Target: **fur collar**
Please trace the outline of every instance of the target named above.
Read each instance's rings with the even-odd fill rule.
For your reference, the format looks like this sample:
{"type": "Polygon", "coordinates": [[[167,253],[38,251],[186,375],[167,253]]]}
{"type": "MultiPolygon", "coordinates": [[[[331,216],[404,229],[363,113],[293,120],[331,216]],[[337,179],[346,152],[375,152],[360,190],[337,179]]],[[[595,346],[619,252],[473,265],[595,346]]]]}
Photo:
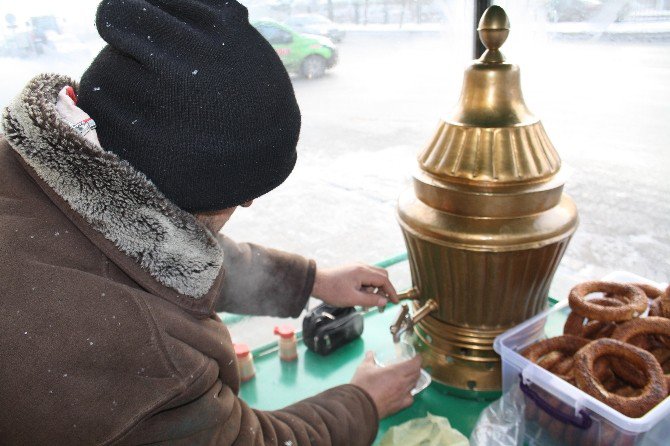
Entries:
{"type": "Polygon", "coordinates": [[[49,187],[59,196],[93,228],[144,269],[159,283],[187,297],[199,299],[208,293],[218,276],[223,262],[223,253],[215,237],[190,214],[182,210],[165,197],[148,178],[117,156],[84,139],[61,118],[55,106],[59,91],[66,85],[77,86],[76,82],[66,76],[44,74],[35,77],[6,109],[3,115],[3,124],[7,139],[13,148],[49,187]]]}

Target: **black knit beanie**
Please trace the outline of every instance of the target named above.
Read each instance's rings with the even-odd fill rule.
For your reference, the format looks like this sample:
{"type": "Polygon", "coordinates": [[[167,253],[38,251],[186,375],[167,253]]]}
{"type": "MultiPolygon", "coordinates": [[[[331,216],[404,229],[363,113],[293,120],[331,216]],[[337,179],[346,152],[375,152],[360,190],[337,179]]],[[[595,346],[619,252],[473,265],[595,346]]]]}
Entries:
{"type": "Polygon", "coordinates": [[[192,212],[215,211],[234,206],[263,195],[284,182],[296,163],[296,148],[300,127],[300,113],[289,77],[274,49],[249,23],[247,9],[234,0],[103,0],[98,9],[96,23],[100,35],[108,43],[82,77],[78,94],[80,107],[96,121],[98,134],[102,147],[117,154],[147,176],[166,196],[183,209],[192,212]]]}

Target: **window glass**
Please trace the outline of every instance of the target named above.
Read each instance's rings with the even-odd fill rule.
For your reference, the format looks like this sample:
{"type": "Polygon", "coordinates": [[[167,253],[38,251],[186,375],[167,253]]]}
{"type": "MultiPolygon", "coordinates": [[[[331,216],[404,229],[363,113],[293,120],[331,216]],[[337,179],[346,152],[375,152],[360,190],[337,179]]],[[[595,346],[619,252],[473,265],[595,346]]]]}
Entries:
{"type": "Polygon", "coordinates": [[[670,75],[670,1],[546,1],[496,1],[505,8],[511,20],[511,33],[502,50],[509,60],[520,65],[525,99],[530,108],[542,121],[570,176],[565,191],[575,199],[580,215],[580,226],[573,238],[562,263],[563,270],[578,278],[596,278],[614,270],[626,270],[657,281],[668,282],[670,275],[670,202],[663,198],[670,195],[670,182],[666,170],[670,157],[667,142],[670,135],[669,117],[670,85],[666,81],[670,75]]]}
{"type": "Polygon", "coordinates": [[[94,19],[98,2],[93,0],[28,0],[22,1],[0,0],[0,104],[4,107],[35,74],[42,72],[55,72],[69,75],[77,79],[103,46],[104,42],[99,37],[95,28],[94,19]]]}
{"type": "MultiPolygon", "coordinates": [[[[356,261],[375,263],[406,251],[396,219],[396,197],[410,185],[418,154],[434,132],[439,118],[447,116],[459,97],[463,71],[472,58],[475,21],[472,1],[460,0],[318,0],[245,0],[251,20],[274,46],[290,74],[302,114],[298,164],[289,179],[277,189],[255,201],[250,208],[238,210],[223,231],[238,241],[251,241],[315,258],[320,268],[356,261]],[[282,30],[257,23],[288,23],[296,32],[291,43],[280,45],[282,30]]],[[[670,2],[666,0],[535,0],[498,1],[507,11],[513,28],[502,52],[521,68],[523,89],[528,106],[542,120],[569,173],[566,189],[578,205],[582,223],[565,255],[552,293],[562,298],[570,281],[599,277],[613,270],[627,270],[658,281],[667,281],[670,267],[670,187],[668,177],[670,128],[667,124],[670,90],[670,2]]],[[[0,0],[0,104],[6,105],[36,72],[59,72],[77,79],[104,44],[94,29],[96,0],[0,0]]],[[[273,320],[266,318],[232,324],[235,338],[255,345],[272,339],[273,320]]],[[[400,290],[411,285],[406,263],[392,268],[392,279],[400,290]]]]}

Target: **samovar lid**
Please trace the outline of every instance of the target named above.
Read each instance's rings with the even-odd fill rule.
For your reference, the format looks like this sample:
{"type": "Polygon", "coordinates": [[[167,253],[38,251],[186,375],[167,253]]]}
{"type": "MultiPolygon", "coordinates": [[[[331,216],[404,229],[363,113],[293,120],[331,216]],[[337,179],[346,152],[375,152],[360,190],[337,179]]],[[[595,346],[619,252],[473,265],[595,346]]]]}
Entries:
{"type": "Polygon", "coordinates": [[[506,12],[495,4],[487,9],[479,22],[478,31],[481,41],[487,49],[481,58],[472,62],[465,71],[460,99],[452,114],[441,122],[434,136],[419,157],[420,168],[435,180],[450,183],[470,184],[477,187],[494,188],[498,186],[510,186],[547,181],[559,171],[561,162],[541,123],[526,106],[521,89],[519,67],[506,61],[500,49],[509,35],[510,24],[506,12]]]}

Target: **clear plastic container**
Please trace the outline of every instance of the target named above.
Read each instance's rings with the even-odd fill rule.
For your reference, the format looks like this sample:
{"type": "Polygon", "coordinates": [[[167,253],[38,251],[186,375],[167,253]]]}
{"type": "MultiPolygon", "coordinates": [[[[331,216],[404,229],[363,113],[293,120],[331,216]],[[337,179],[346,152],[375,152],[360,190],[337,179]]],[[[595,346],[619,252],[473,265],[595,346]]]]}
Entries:
{"type": "MultiPolygon", "coordinates": [[[[526,347],[538,340],[562,334],[563,325],[570,311],[567,300],[563,300],[548,310],[507,331],[496,338],[493,348],[502,356],[503,370],[503,391],[507,392],[517,388],[521,388],[525,401],[525,442],[530,445],[636,445],[653,446],[670,445],[670,397],[666,399],[641,418],[628,417],[613,409],[544,369],[532,363],[518,353],[526,347]]],[[[615,272],[601,279],[606,281],[647,283],[664,289],[663,285],[626,272],[615,272]]]]}

